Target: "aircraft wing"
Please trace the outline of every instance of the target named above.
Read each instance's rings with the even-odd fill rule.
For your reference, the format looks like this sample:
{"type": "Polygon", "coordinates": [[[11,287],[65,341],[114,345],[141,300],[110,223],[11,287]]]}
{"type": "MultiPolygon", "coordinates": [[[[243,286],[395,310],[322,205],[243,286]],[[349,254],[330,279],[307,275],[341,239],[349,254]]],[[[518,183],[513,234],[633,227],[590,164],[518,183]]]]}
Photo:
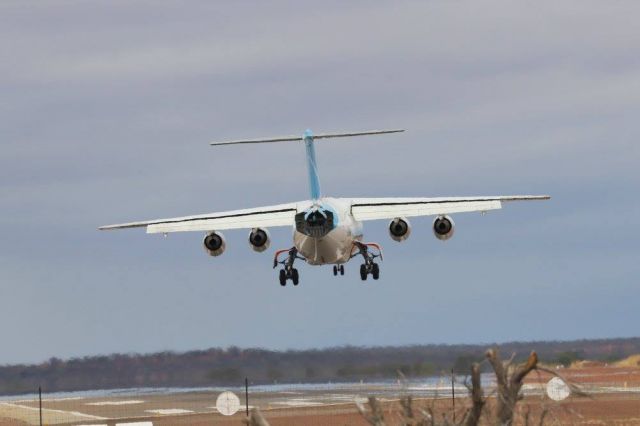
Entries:
{"type": "Polygon", "coordinates": [[[214,231],[233,229],[245,229],[261,227],[294,226],[294,217],[297,211],[297,203],[291,203],[271,206],[190,216],[179,217],[101,226],[99,230],[109,230],[129,228],[146,227],[146,233],[164,233],[194,231],[214,231]]]}
{"type": "Polygon", "coordinates": [[[514,196],[465,197],[419,198],[357,198],[351,200],[351,212],[356,220],[362,221],[382,219],[392,219],[398,217],[432,216],[465,212],[484,211],[500,209],[503,202],[537,200],[546,200],[551,197],[545,195],[518,195],[514,196]]]}

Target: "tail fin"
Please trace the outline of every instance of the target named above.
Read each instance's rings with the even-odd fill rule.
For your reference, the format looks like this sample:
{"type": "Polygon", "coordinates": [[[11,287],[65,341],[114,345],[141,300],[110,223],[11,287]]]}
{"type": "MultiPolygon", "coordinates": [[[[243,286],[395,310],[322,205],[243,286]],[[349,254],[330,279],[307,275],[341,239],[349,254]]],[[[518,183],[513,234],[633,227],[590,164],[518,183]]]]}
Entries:
{"type": "MultiPolygon", "coordinates": [[[[290,136],[270,138],[260,139],[252,139],[236,140],[215,142],[211,142],[210,145],[214,146],[225,145],[244,144],[265,143],[296,141],[305,141],[306,134],[302,136],[290,136]]],[[[392,130],[375,130],[359,132],[338,133],[330,134],[324,134],[312,135],[313,139],[322,139],[337,138],[384,134],[404,132],[404,129],[394,129],[392,130]]]]}
{"type": "Polygon", "coordinates": [[[360,132],[339,133],[314,135],[310,130],[306,130],[304,134],[300,137],[291,136],[261,139],[256,139],[236,140],[220,142],[212,142],[209,144],[215,146],[224,145],[247,144],[268,143],[298,141],[304,141],[306,149],[308,176],[311,200],[319,200],[321,196],[320,183],[315,153],[314,142],[315,139],[322,139],[337,138],[394,133],[404,132],[403,128],[393,130],[375,130],[360,132]]]}

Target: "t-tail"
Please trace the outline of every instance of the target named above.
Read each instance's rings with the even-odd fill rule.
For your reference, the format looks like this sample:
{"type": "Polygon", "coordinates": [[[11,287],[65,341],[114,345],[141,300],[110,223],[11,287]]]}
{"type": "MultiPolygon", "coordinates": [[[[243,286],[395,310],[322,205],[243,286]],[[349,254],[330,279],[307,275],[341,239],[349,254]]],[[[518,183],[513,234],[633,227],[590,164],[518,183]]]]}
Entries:
{"type": "Polygon", "coordinates": [[[312,131],[307,129],[302,136],[290,136],[260,139],[255,139],[237,140],[218,142],[210,142],[211,146],[243,144],[266,143],[297,141],[303,141],[305,145],[307,162],[308,176],[309,186],[311,199],[315,201],[321,199],[321,189],[317,163],[314,144],[314,140],[320,139],[339,138],[383,134],[404,132],[404,129],[380,130],[375,130],[359,132],[352,132],[314,135],[312,131]]]}

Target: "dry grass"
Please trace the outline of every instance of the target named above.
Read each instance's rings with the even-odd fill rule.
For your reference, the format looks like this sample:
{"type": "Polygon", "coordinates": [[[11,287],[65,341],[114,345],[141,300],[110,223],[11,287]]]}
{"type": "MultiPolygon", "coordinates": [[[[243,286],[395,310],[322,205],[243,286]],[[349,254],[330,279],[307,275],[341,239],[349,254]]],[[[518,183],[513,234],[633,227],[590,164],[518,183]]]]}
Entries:
{"type": "Polygon", "coordinates": [[[616,367],[640,367],[640,354],[635,354],[637,355],[632,355],[624,359],[614,363],[613,365],[616,367]]]}

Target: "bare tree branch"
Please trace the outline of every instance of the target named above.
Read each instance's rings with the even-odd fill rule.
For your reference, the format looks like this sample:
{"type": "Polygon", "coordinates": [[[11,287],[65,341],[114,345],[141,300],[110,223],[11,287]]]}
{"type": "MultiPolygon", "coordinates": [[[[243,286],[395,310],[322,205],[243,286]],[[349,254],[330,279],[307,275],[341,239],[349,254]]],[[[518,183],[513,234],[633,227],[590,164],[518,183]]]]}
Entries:
{"type": "Polygon", "coordinates": [[[485,402],[481,385],[480,367],[478,363],[474,363],[471,368],[471,390],[472,408],[467,414],[464,424],[467,426],[476,426],[479,422],[485,402]]]}
{"type": "Polygon", "coordinates": [[[494,370],[497,382],[497,389],[496,424],[509,426],[512,425],[517,402],[522,398],[520,392],[524,379],[532,370],[536,369],[538,362],[537,354],[533,350],[525,363],[518,365],[513,368],[506,368],[500,357],[497,349],[489,349],[485,354],[488,361],[494,370]]]}
{"type": "Polygon", "coordinates": [[[536,370],[548,373],[555,377],[559,378],[568,385],[573,395],[583,397],[594,398],[586,393],[579,387],[555,371],[544,367],[538,366],[536,370]]]}
{"type": "Polygon", "coordinates": [[[386,426],[384,420],[383,412],[381,406],[379,402],[373,395],[368,398],[368,403],[370,408],[371,414],[368,414],[365,408],[362,404],[358,403],[356,405],[358,410],[361,415],[370,425],[377,426],[386,426]]]}
{"type": "Polygon", "coordinates": [[[403,421],[407,424],[413,424],[414,416],[412,405],[412,396],[407,396],[400,399],[400,404],[403,410],[403,421]]]}

